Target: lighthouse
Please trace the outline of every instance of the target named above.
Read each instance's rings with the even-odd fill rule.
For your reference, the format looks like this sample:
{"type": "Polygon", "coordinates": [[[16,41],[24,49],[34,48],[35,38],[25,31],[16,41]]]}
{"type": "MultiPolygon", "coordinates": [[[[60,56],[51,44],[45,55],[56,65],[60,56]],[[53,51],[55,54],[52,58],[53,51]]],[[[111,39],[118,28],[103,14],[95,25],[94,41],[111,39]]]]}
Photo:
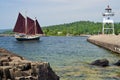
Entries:
{"type": "Polygon", "coordinates": [[[102,34],[114,34],[114,22],[112,18],[114,15],[113,11],[112,13],[112,8],[110,8],[109,4],[106,9],[105,7],[105,12],[103,14],[103,23],[102,30],[102,34]]]}

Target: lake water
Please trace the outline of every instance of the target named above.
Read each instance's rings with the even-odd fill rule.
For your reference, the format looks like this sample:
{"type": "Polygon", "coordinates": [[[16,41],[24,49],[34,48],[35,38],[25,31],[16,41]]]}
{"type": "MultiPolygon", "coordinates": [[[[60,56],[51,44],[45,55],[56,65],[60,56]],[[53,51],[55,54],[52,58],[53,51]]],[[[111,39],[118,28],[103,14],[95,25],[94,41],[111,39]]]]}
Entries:
{"type": "Polygon", "coordinates": [[[113,66],[106,68],[102,68],[91,66],[88,64],[97,59],[101,59],[105,58],[109,60],[111,65],[115,62],[120,59],[120,56],[102,48],[94,45],[86,41],[87,37],[59,37],[53,36],[51,37],[41,37],[40,41],[35,41],[23,42],[15,41],[17,40],[13,37],[0,37],[0,47],[5,48],[15,53],[25,57],[27,59],[35,61],[45,61],[49,62],[52,67],[57,74],[58,75],[61,77],[61,80],[117,80],[113,78],[116,77],[120,71],[118,67],[113,66]],[[108,72],[105,72],[106,71],[108,72]]]}

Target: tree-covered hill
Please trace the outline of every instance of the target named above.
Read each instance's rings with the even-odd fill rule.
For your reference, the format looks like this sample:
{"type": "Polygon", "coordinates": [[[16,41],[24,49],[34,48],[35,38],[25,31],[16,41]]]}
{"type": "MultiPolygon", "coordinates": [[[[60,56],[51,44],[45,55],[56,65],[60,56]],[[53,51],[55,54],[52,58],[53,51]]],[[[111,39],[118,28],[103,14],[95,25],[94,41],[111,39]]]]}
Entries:
{"type": "MultiPolygon", "coordinates": [[[[102,23],[98,22],[84,21],[78,21],[76,22],[68,23],[64,24],[56,25],[44,27],[43,28],[44,33],[48,36],[52,36],[50,35],[55,36],[59,36],[74,35],[75,36],[85,34],[85,35],[100,34],[102,33],[102,23]]],[[[120,23],[115,23],[115,33],[118,34],[120,33],[120,23]]]]}

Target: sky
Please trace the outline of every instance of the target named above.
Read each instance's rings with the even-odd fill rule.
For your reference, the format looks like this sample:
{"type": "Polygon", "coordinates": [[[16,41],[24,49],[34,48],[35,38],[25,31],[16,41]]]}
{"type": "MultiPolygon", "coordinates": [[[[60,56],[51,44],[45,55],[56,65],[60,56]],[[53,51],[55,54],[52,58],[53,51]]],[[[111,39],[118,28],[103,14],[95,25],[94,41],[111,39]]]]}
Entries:
{"type": "Polygon", "coordinates": [[[34,19],[36,16],[38,21],[41,26],[42,27],[51,25],[55,25],[60,24],[69,23],[77,21],[87,21],[102,22],[103,18],[102,14],[107,6],[108,5],[114,10],[111,10],[115,13],[115,17],[114,15],[113,20],[116,22],[120,22],[120,0],[1,0],[0,3],[0,22],[0,29],[13,29],[15,25],[18,15],[19,11],[24,16],[26,15],[33,19],[34,19]]]}

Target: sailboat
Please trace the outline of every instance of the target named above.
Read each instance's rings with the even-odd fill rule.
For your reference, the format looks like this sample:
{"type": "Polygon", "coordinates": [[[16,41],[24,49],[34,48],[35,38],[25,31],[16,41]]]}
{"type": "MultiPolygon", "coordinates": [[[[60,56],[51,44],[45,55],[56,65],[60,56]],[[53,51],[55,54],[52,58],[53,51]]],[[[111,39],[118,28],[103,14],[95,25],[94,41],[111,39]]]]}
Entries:
{"type": "Polygon", "coordinates": [[[15,36],[16,40],[21,41],[37,40],[41,39],[40,38],[40,35],[44,33],[43,32],[36,18],[35,20],[34,20],[28,17],[24,17],[21,13],[19,13],[15,26],[13,30],[14,33],[15,31],[15,36]]]}

